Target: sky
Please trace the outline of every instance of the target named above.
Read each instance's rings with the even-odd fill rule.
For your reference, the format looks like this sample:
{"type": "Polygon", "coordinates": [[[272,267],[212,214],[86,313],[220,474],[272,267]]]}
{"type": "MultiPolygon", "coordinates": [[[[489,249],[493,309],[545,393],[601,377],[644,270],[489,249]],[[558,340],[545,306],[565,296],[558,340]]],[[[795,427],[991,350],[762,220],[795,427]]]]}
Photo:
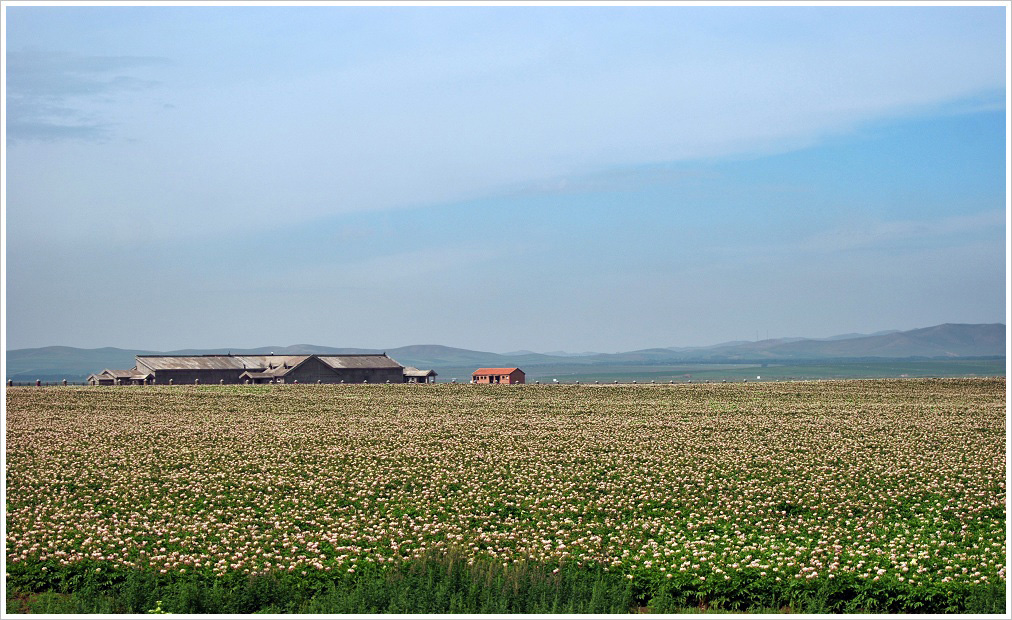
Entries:
{"type": "Polygon", "coordinates": [[[1007,6],[340,6],[5,6],[5,349],[55,345],[159,350],[304,344],[385,349],[414,344],[436,344],[487,351],[617,351],[782,337],[818,337],[955,323],[1006,322],[1007,121],[1007,6]]]}

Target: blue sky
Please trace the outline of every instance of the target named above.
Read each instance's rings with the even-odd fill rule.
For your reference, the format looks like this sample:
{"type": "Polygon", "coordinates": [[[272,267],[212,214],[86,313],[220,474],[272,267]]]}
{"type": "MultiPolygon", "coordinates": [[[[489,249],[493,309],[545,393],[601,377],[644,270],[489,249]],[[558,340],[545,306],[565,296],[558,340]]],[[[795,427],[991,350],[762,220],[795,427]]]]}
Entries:
{"type": "Polygon", "coordinates": [[[706,345],[729,340],[907,329],[949,322],[1006,321],[1006,7],[342,7],[33,7],[6,5],[6,349],[53,345],[155,349],[311,344],[380,348],[432,343],[492,351],[621,351],[654,346],[706,345]]]}

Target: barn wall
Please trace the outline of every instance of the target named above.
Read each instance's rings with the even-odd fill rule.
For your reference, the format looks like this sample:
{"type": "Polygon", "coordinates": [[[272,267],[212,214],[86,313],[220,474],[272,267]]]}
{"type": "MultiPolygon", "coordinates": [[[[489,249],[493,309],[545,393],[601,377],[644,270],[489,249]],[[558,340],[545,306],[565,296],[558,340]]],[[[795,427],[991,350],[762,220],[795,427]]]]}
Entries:
{"type": "Polygon", "coordinates": [[[336,370],[338,382],[342,380],[346,383],[361,383],[366,380],[370,383],[384,383],[389,380],[392,383],[401,383],[403,380],[403,372],[402,368],[379,368],[375,369],[361,368],[343,368],[336,370]]]}
{"type": "Polygon", "coordinates": [[[174,384],[193,384],[197,378],[201,384],[218,384],[222,379],[227,384],[235,384],[242,383],[239,377],[244,371],[243,369],[174,369],[168,370],[162,369],[155,373],[155,382],[159,385],[167,385],[171,378],[174,384]]]}
{"type": "MultiPolygon", "coordinates": [[[[283,379],[285,383],[293,383],[296,379],[300,384],[315,383],[319,380],[323,383],[361,383],[366,380],[370,383],[384,383],[388,380],[392,383],[400,383],[404,380],[401,368],[381,369],[332,369],[317,360],[310,360],[290,372],[283,379]]],[[[244,382],[238,377],[245,371],[241,369],[223,370],[212,370],[204,369],[196,370],[185,369],[181,370],[159,370],[156,374],[156,384],[166,385],[171,377],[174,384],[193,384],[198,377],[201,384],[217,384],[223,379],[226,384],[240,384],[244,382]]]]}
{"type": "Polygon", "coordinates": [[[315,383],[319,381],[323,383],[333,383],[337,382],[341,379],[332,368],[315,358],[309,358],[302,364],[287,374],[284,378],[284,383],[290,383],[297,381],[300,383],[315,383]]]}
{"type": "Polygon", "coordinates": [[[417,377],[404,375],[403,380],[404,383],[427,383],[431,382],[434,378],[427,376],[421,376],[417,377]]]}

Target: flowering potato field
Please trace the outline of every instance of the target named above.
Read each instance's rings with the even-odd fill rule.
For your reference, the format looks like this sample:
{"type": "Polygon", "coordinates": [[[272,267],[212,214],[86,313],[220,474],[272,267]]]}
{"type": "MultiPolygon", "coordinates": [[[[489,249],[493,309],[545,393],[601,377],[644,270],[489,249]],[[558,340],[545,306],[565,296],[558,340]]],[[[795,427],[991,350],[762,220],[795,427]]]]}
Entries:
{"type": "Polygon", "coordinates": [[[992,379],[890,380],[629,386],[319,385],[8,388],[6,399],[6,579],[9,593],[71,592],[85,584],[110,591],[132,574],[146,574],[159,583],[186,578],[203,584],[262,576],[304,584],[315,592],[395,573],[436,556],[508,572],[518,566],[543,567],[546,579],[561,572],[621,581],[633,606],[693,605],[712,600],[730,606],[781,605],[818,596],[828,611],[967,611],[985,593],[1003,612],[1006,580],[1006,477],[1005,378],[992,379]]]}

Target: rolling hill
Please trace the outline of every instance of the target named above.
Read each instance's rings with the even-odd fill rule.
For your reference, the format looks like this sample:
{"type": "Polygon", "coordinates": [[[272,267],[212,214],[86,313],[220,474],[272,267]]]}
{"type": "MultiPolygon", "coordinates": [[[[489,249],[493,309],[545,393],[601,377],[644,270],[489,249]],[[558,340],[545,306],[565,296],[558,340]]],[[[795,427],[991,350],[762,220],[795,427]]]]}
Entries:
{"type": "Polygon", "coordinates": [[[245,349],[189,349],[164,352],[110,348],[86,349],[58,346],[6,351],[6,378],[21,381],[66,379],[80,382],[88,375],[106,368],[131,368],[137,354],[168,354],[185,355],[233,353],[240,354],[286,354],[309,353],[339,354],[384,352],[403,365],[434,369],[442,376],[466,377],[469,370],[482,366],[533,369],[571,369],[590,371],[616,367],[645,367],[694,363],[716,364],[777,363],[871,359],[928,359],[951,360],[985,357],[1004,357],[1006,345],[1006,326],[1002,324],[945,324],[908,331],[889,331],[870,335],[850,334],[821,339],[787,338],[751,342],[741,341],[704,347],[664,347],[609,354],[601,353],[576,355],[561,353],[553,355],[522,351],[509,354],[469,350],[438,345],[413,345],[387,349],[340,348],[306,344],[245,349]]]}

